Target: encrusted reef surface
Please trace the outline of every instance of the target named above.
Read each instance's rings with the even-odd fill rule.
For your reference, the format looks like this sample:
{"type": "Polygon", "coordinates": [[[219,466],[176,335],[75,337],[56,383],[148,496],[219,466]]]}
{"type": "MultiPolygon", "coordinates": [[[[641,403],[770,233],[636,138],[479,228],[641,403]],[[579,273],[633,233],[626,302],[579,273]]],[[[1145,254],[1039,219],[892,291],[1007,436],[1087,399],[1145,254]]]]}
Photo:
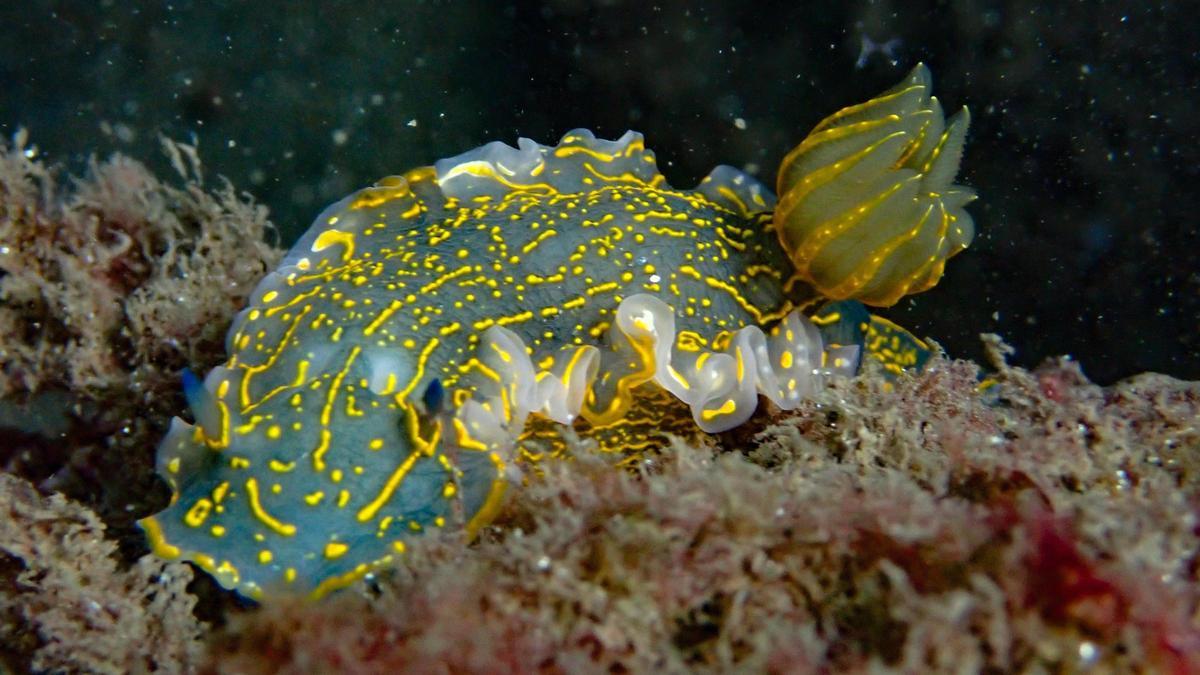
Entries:
{"type": "Polygon", "coordinates": [[[162,181],[126,157],[93,162],[87,176],[67,181],[40,163],[24,138],[17,138],[0,155],[0,669],[75,672],[616,672],[892,670],[898,672],[1116,671],[1197,672],[1200,668],[1200,385],[1149,373],[1104,388],[1090,382],[1071,359],[1050,360],[1032,372],[1006,366],[1000,339],[989,336],[989,386],[980,387],[978,364],[938,357],[921,373],[890,384],[875,370],[835,384],[795,412],[764,414],[700,448],[678,443],[630,470],[615,468],[578,443],[570,460],[547,462],[510,493],[498,520],[475,541],[431,537],[414,545],[394,569],[318,603],[280,600],[249,608],[185,565],[151,559],[133,520],[161,508],[169,495],[153,474],[153,451],[171,415],[185,410],[178,374],[185,365],[201,373],[222,360],[224,330],[254,284],[278,259],[264,210],[226,184],[205,185],[192,148],[165,144],[182,177],[162,181]]]}

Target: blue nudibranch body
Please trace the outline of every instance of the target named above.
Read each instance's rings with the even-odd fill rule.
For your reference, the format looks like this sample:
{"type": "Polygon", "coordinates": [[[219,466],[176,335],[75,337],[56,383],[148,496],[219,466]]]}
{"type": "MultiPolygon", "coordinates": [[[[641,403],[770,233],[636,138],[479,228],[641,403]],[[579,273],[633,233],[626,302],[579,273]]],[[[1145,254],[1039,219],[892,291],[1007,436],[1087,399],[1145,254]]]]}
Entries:
{"type": "Polygon", "coordinates": [[[693,190],[669,187],[637,132],[606,142],[581,129],[567,133],[555,147],[520,139],[517,149],[497,142],[378,183],[329,207],[258,288],[227,334],[228,362],[204,378],[184,377],[195,425],[176,418],[159,449],[159,468],[175,495],[169,508],[141,522],[157,554],[196,562],[225,586],[251,596],[290,592],[320,596],[391,562],[412,538],[429,529],[458,528],[472,534],[497,512],[513,462],[559,447],[562,424],[624,456],[663,443],[666,433],[718,432],[741,424],[755,412],[760,394],[785,410],[797,406],[831,374],[856,372],[860,350],[895,369],[918,366],[927,353],[922,342],[849,300],[885,305],[936,283],[946,259],[969,244],[974,228],[963,207],[974,195],[953,184],[967,124],[965,112],[945,125],[925,68],[919,65],[904,82],[877,98],[834,114],[788,156],[779,172],[780,201],[757,180],[731,167],[719,166],[693,190]],[[847,300],[829,304],[811,320],[803,313],[826,299],[847,300]]]}

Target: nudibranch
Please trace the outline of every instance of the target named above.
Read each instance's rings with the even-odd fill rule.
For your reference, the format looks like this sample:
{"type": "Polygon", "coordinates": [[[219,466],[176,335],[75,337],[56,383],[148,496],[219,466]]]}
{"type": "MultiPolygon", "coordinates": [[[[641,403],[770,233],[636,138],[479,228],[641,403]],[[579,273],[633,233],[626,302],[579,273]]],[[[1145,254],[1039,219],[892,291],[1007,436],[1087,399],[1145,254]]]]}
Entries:
{"type": "Polygon", "coordinates": [[[794,408],[833,374],[854,374],[862,352],[897,370],[918,365],[928,352],[919,340],[857,304],[885,305],[937,283],[946,260],[969,244],[975,227],[963,207],[974,194],[953,184],[968,123],[965,109],[946,124],[925,67],[919,64],[901,84],[872,100],[826,118],[784,161],[778,175],[779,200],[753,176],[720,165],[691,191],[669,187],[639,133],[606,142],[578,129],[548,147],[521,137],[516,148],[496,142],[380,182],[328,207],[255,291],[227,334],[228,362],[202,380],[185,374],[184,389],[195,423],[175,418],[158,451],[158,470],[174,490],[170,507],[140,521],[157,555],[193,561],[225,586],[252,597],[290,593],[318,597],[387,565],[424,531],[445,529],[473,534],[496,514],[515,463],[561,447],[564,427],[623,457],[663,445],[667,434],[715,433],[746,422],[763,396],[781,409],[794,408]]]}

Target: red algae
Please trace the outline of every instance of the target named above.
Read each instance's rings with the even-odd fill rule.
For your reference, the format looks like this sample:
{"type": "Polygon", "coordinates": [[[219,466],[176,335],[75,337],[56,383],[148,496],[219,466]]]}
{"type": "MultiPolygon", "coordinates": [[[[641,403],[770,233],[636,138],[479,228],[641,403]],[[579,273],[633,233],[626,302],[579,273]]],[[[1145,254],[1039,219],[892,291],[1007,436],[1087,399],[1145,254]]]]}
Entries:
{"type": "Polygon", "coordinates": [[[1033,531],[1030,536],[1030,552],[1026,560],[1026,573],[1030,579],[1025,600],[1027,606],[1036,607],[1048,621],[1055,623],[1077,622],[1081,628],[1103,634],[1113,635],[1128,619],[1130,600],[1124,596],[1117,584],[1104,578],[1093,563],[1085,558],[1069,535],[1049,517],[1036,516],[1028,525],[1033,531]]]}

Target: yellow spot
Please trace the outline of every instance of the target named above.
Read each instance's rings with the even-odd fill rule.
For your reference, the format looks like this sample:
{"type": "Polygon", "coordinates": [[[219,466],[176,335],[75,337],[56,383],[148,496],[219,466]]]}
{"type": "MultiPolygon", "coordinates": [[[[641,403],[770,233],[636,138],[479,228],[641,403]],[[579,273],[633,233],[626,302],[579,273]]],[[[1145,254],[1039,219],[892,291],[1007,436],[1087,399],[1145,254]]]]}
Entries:
{"type": "Polygon", "coordinates": [[[707,346],[707,341],[699,334],[693,331],[685,330],[679,332],[677,339],[677,345],[681,350],[691,352],[698,352],[707,346]]]}
{"type": "Polygon", "coordinates": [[[511,363],[513,357],[499,345],[495,343],[489,343],[489,345],[492,349],[501,359],[505,363],[511,363]]]}
{"type": "Polygon", "coordinates": [[[456,435],[456,441],[459,446],[465,449],[471,450],[484,451],[488,450],[487,445],[472,437],[464,422],[456,416],[452,419],[452,423],[455,429],[456,435]]]}
{"type": "Polygon", "coordinates": [[[725,402],[721,407],[716,410],[704,410],[701,414],[702,419],[706,420],[711,420],[722,415],[727,415],[734,412],[736,409],[736,404],[734,400],[730,399],[725,402]]]}
{"type": "Polygon", "coordinates": [[[332,432],[328,429],[322,429],[320,433],[320,440],[318,446],[314,451],[313,456],[313,463],[315,471],[322,472],[325,468],[325,464],[323,460],[324,455],[328,450],[332,435],[332,432]]]}
{"type": "Polygon", "coordinates": [[[670,375],[686,390],[690,390],[691,386],[685,377],[680,373],[668,362],[667,368],[670,375]]]}
{"type": "Polygon", "coordinates": [[[390,526],[394,519],[394,516],[387,516],[382,518],[379,524],[377,536],[382,537],[387,530],[390,526]]]}
{"type": "Polygon", "coordinates": [[[268,564],[273,560],[273,555],[271,551],[266,549],[262,549],[258,554],[258,562],[264,565],[268,564]]]}
{"type": "Polygon", "coordinates": [[[272,425],[267,429],[266,434],[268,438],[274,440],[280,438],[282,433],[280,425],[272,425]]]}
{"type": "Polygon", "coordinates": [[[424,375],[426,364],[430,356],[439,343],[439,339],[435,337],[430,339],[423,349],[418,357],[415,374],[403,390],[396,395],[396,400],[406,400],[409,395],[424,375]]]}
{"type": "Polygon", "coordinates": [[[350,259],[354,254],[355,236],[353,233],[340,231],[335,229],[330,229],[321,233],[314,241],[311,248],[312,252],[319,252],[333,245],[343,245],[342,260],[344,262],[350,259]]]}
{"type": "Polygon", "coordinates": [[[369,443],[369,450],[376,451],[381,449],[384,445],[384,440],[380,438],[375,438],[377,439],[372,439],[369,443]]]}
{"type": "Polygon", "coordinates": [[[295,467],[295,462],[291,462],[285,463],[274,459],[269,461],[268,466],[274,471],[281,473],[286,473],[292,471],[295,467]]]}
{"type": "Polygon", "coordinates": [[[466,525],[465,529],[468,539],[473,539],[480,529],[494,518],[499,511],[508,482],[504,477],[506,473],[506,467],[504,461],[498,453],[492,452],[488,455],[496,470],[496,477],[493,481],[488,495],[485,499],[484,503],[466,525]]]}
{"type": "Polygon", "coordinates": [[[139,525],[145,531],[151,547],[154,553],[160,557],[169,560],[178,558],[182,553],[180,549],[166,541],[159,523],[154,517],[148,517],[139,521],[139,525]]]}
{"type": "Polygon", "coordinates": [[[239,575],[237,569],[227,560],[223,560],[215,569],[212,573],[219,578],[223,578],[233,585],[239,584],[239,575]]]}
{"type": "Polygon", "coordinates": [[[207,518],[213,505],[212,501],[206,498],[199,498],[188,511],[184,517],[184,522],[191,527],[200,527],[207,518]]]}
{"type": "Polygon", "coordinates": [[[330,542],[325,546],[324,553],[325,557],[329,559],[335,559],[341,557],[349,550],[349,546],[340,542],[330,542]]]}

